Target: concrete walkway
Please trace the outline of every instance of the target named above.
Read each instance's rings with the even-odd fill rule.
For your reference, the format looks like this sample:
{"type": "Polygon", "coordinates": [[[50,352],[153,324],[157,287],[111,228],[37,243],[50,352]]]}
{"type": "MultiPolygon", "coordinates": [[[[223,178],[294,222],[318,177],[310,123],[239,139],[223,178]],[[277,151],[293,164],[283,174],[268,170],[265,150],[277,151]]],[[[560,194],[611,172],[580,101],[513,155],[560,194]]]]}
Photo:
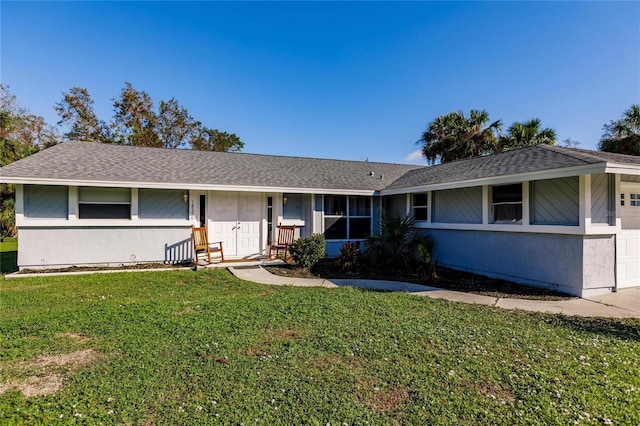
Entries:
{"type": "Polygon", "coordinates": [[[617,292],[587,299],[575,299],[564,301],[550,301],[507,298],[499,298],[449,290],[415,284],[392,281],[348,279],[336,279],[332,280],[291,278],[274,275],[259,266],[231,266],[227,268],[237,277],[244,280],[262,284],[288,286],[333,288],[347,286],[376,290],[405,292],[420,296],[459,302],[478,304],[508,309],[517,309],[530,311],[556,313],[589,317],[634,318],[640,318],[640,288],[621,289],[617,292]]]}

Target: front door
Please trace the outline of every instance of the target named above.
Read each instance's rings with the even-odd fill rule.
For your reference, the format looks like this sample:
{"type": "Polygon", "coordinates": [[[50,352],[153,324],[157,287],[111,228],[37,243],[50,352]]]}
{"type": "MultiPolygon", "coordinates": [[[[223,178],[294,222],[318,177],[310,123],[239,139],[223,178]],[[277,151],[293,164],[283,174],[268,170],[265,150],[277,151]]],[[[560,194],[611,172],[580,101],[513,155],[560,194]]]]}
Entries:
{"type": "Polygon", "coordinates": [[[232,258],[245,258],[258,256],[262,253],[261,240],[261,233],[263,213],[263,194],[257,193],[233,192],[212,192],[210,199],[210,210],[211,214],[209,220],[211,224],[209,238],[213,241],[223,241],[224,255],[232,258]]]}

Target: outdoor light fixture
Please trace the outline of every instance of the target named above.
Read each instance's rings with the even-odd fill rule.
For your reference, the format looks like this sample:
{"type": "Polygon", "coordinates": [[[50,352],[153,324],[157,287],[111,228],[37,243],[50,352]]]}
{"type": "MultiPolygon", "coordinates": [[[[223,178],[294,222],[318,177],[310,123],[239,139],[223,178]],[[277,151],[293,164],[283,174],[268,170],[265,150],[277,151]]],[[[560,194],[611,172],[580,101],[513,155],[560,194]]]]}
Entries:
{"type": "Polygon", "coordinates": [[[288,199],[286,195],[285,195],[283,198],[283,202],[286,206],[288,199]]]}
{"type": "Polygon", "coordinates": [[[188,202],[189,196],[188,197],[188,193],[185,192],[183,195],[183,199],[185,203],[188,202]]]}

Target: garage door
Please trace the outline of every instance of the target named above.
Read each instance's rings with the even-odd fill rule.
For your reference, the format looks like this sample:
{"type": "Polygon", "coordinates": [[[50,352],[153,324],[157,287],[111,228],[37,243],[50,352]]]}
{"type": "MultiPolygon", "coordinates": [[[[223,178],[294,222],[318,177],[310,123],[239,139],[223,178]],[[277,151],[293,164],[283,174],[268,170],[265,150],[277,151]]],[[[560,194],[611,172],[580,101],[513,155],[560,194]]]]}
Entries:
{"type": "Polygon", "coordinates": [[[622,230],[617,236],[617,278],[618,288],[633,287],[640,286],[640,230],[622,230]]]}

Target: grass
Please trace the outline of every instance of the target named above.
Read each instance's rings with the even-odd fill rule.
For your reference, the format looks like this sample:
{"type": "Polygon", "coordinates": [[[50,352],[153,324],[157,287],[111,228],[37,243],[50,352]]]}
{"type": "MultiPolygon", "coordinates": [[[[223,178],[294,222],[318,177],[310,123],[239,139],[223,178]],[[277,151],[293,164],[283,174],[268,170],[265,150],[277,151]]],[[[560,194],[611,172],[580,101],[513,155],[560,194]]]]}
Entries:
{"type": "Polygon", "coordinates": [[[17,238],[13,238],[5,237],[0,242],[0,274],[3,274],[18,271],[17,262],[17,257],[18,243],[17,238]]]}
{"type": "Polygon", "coordinates": [[[0,424],[254,424],[277,425],[300,424],[523,424],[640,424],[640,321],[584,318],[509,311],[400,294],[349,289],[271,287],[240,281],[223,269],[52,277],[32,277],[0,282],[0,424]]]}

